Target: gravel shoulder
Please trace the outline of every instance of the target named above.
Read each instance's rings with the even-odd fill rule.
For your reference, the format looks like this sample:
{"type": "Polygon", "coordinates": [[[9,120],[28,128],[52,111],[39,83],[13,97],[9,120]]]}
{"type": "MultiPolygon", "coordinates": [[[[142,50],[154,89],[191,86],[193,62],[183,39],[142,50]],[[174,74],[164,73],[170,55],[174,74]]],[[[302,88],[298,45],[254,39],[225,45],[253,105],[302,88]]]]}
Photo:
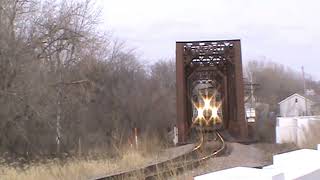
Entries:
{"type": "Polygon", "coordinates": [[[198,167],[192,170],[188,170],[182,174],[175,177],[172,179],[193,179],[192,177],[212,172],[221,170],[240,166],[245,167],[260,167],[270,165],[272,164],[272,159],[273,155],[282,153],[290,151],[297,149],[294,145],[288,144],[276,144],[260,143],[248,145],[245,145],[237,143],[227,143],[227,149],[225,155],[211,159],[205,162],[198,167]]]}

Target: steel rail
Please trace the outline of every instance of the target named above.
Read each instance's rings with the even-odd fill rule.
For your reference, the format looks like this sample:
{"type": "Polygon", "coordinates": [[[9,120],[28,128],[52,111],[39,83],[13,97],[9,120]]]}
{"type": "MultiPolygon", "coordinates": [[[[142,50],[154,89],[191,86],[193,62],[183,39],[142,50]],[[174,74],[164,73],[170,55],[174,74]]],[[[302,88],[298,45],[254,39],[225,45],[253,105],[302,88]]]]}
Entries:
{"type": "Polygon", "coordinates": [[[225,150],[226,147],[225,142],[223,138],[219,132],[215,132],[218,137],[221,143],[221,145],[218,149],[214,151],[210,154],[204,156],[197,159],[184,162],[179,162],[174,165],[169,166],[168,169],[159,172],[159,171],[153,174],[152,174],[145,176],[145,179],[147,180],[156,179],[156,177],[161,176],[170,176],[170,174],[175,174],[175,172],[181,172],[186,169],[189,168],[196,167],[194,166],[199,166],[201,162],[205,161],[216,156],[220,153],[225,150]]]}
{"type": "Polygon", "coordinates": [[[199,158],[193,159],[192,158],[199,155],[198,151],[204,144],[204,136],[202,132],[201,133],[199,143],[190,151],[184,154],[169,160],[150,165],[145,167],[132,170],[118,173],[100,177],[92,178],[92,180],[115,180],[126,179],[132,177],[136,175],[143,174],[144,179],[153,179],[161,175],[168,175],[174,171],[179,171],[192,165],[199,165],[199,163],[215,156],[225,149],[225,144],[224,140],[218,131],[216,133],[219,138],[221,142],[221,145],[218,150],[214,151],[208,155],[199,158]]]}

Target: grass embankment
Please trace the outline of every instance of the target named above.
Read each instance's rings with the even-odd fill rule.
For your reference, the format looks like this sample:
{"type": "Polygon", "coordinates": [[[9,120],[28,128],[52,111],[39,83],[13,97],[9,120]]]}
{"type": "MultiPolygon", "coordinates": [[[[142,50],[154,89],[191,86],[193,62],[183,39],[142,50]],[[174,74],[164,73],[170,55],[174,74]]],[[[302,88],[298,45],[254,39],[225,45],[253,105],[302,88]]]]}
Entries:
{"type": "Polygon", "coordinates": [[[109,174],[128,169],[140,167],[145,164],[151,161],[160,150],[164,148],[164,144],[159,140],[155,138],[150,138],[148,141],[144,140],[140,144],[138,149],[131,147],[113,147],[112,149],[116,157],[96,152],[90,154],[94,154],[83,157],[76,157],[65,159],[44,160],[45,162],[28,163],[21,166],[19,163],[15,163],[9,164],[0,158],[0,180],[36,180],[40,179],[53,180],[79,180],[91,178],[96,176],[109,174]]]}
{"type": "Polygon", "coordinates": [[[45,163],[33,163],[23,166],[23,168],[19,167],[15,167],[11,165],[0,165],[0,180],[31,180],[44,179],[49,180],[64,179],[69,180],[80,179],[87,179],[96,175],[101,175],[109,173],[115,172],[121,169],[127,169],[132,168],[143,165],[145,163],[150,160],[150,156],[146,155],[147,154],[131,149],[122,153],[122,155],[117,158],[108,158],[102,157],[101,159],[95,160],[89,158],[85,159],[80,159],[72,158],[63,163],[59,160],[51,160],[45,163]]]}

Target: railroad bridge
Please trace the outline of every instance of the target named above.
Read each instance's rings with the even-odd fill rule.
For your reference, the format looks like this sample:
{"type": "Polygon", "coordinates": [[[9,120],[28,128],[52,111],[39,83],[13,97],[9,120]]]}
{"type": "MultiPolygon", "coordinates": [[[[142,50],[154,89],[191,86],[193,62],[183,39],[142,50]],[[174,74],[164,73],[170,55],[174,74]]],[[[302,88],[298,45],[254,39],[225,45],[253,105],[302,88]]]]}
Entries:
{"type": "Polygon", "coordinates": [[[215,120],[214,123],[204,123],[205,125],[218,128],[221,130],[226,131],[233,137],[240,141],[248,138],[248,125],[245,117],[244,102],[244,89],[241,54],[241,45],[240,40],[235,40],[200,41],[183,41],[176,42],[176,62],[177,116],[178,138],[179,145],[187,142],[192,128],[196,119],[202,118],[207,120],[213,117],[213,114],[221,119],[219,127],[215,120]],[[205,103],[207,99],[204,99],[204,103],[194,103],[199,100],[197,92],[203,95],[198,87],[208,87],[205,96],[211,95],[211,99],[215,99],[214,105],[219,101],[216,112],[211,112],[207,119],[204,113],[205,109],[200,109],[201,105],[205,103]],[[209,93],[209,89],[214,89],[213,93],[209,93]]]}
{"type": "Polygon", "coordinates": [[[115,179],[125,179],[129,177],[133,177],[138,174],[142,174],[145,179],[154,179],[160,175],[164,177],[177,173],[189,168],[193,168],[198,166],[205,161],[215,157],[223,153],[226,147],[224,134],[230,135],[238,141],[242,141],[248,138],[248,126],[244,112],[244,89],[241,56],[240,40],[223,40],[219,41],[202,41],[176,42],[176,61],[177,95],[177,116],[178,140],[180,144],[186,143],[191,139],[192,129],[200,130],[200,138],[194,144],[191,150],[183,154],[170,159],[143,167],[127,171],[123,171],[113,174],[96,178],[94,180],[115,179]],[[213,132],[215,138],[211,145],[212,150],[206,152],[205,147],[206,141],[204,135],[203,130],[208,130],[208,132],[213,132]]]}

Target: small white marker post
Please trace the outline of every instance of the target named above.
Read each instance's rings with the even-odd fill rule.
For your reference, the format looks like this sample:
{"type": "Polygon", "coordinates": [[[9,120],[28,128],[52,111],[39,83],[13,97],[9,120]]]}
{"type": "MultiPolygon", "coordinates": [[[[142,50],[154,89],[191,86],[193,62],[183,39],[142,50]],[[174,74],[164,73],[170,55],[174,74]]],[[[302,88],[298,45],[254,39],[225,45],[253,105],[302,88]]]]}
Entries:
{"type": "Polygon", "coordinates": [[[173,140],[175,147],[177,145],[178,141],[178,130],[176,126],[174,126],[174,136],[173,140]]]}
{"type": "Polygon", "coordinates": [[[134,128],[135,142],[136,149],[138,149],[138,132],[137,128],[134,128]]]}

